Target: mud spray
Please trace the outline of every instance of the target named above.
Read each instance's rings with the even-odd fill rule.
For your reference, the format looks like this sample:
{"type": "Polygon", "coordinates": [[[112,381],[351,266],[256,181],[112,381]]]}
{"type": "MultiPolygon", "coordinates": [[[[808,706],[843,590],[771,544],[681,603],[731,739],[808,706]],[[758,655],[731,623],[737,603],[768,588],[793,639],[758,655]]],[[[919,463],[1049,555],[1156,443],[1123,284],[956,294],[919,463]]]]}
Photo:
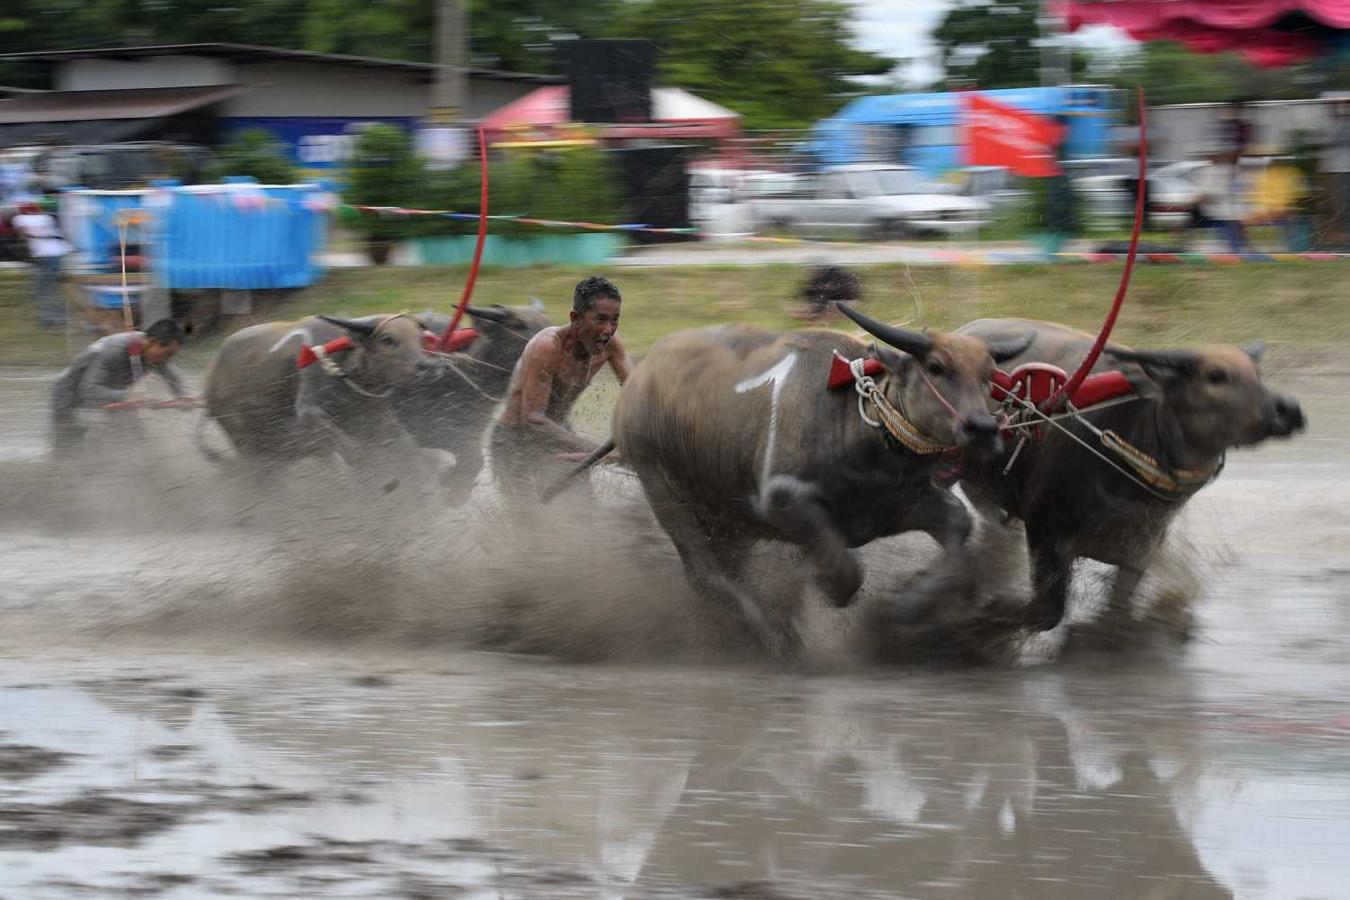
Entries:
{"type": "MultiPolygon", "coordinates": [[[[25,560],[3,592],[9,610],[26,612],[30,625],[107,634],[142,632],[227,641],[243,638],[428,645],[541,654],[572,660],[739,662],[764,658],[733,611],[714,607],[689,590],[674,549],[649,512],[635,481],[613,471],[598,472],[594,499],[578,491],[524,516],[506,511],[485,478],[465,507],[446,508],[433,487],[407,471],[361,477],[308,461],[276,472],[217,466],[179,447],[191,446],[189,418],[159,417],[136,451],[60,465],[40,459],[6,461],[0,514],[25,560]]],[[[1021,537],[1017,531],[988,525],[978,535],[981,596],[970,602],[955,598],[924,627],[898,626],[891,613],[904,607],[908,582],[936,559],[937,549],[921,534],[878,542],[862,552],[869,580],[850,610],[829,609],[806,578],[807,568],[790,547],[762,546],[746,570],[746,583],[796,622],[804,640],[804,665],[847,666],[870,660],[902,665],[1009,663],[1054,653],[1044,638],[1026,642],[1013,630],[978,628],[975,606],[994,597],[1024,602],[1028,591],[1021,537]]],[[[1199,584],[1190,553],[1176,553],[1150,577],[1141,611],[1160,610],[1171,631],[1184,631],[1199,584]]],[[[1082,578],[1088,596],[1082,605],[1090,613],[1097,588],[1082,578]]]]}

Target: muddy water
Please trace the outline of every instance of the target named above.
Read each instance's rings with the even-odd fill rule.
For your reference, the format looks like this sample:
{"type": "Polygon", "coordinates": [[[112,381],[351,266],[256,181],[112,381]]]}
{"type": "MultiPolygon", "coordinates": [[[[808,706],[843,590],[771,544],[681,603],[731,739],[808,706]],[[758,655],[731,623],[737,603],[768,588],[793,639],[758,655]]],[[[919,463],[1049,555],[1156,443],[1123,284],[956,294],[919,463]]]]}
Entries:
{"type": "Polygon", "coordinates": [[[492,570],[517,585],[553,584],[560,604],[576,604],[566,580],[619,585],[621,601],[591,613],[565,606],[570,627],[631,632],[634,651],[590,666],[467,648],[465,620],[505,601],[473,582],[482,547],[453,552],[442,536],[494,524],[489,506],[440,515],[393,493],[361,500],[360,542],[349,544],[351,509],[327,515],[333,484],[306,472],[279,503],[296,518],[275,518],[241,487],[189,462],[186,421],[152,422],[156,441],[181,452],[156,457],[158,494],[123,466],[83,480],[41,462],[40,379],[0,378],[5,484],[0,533],[6,551],[0,602],[0,897],[211,896],[504,897],[1346,897],[1350,888],[1350,570],[1350,419],[1336,411],[1345,378],[1311,374],[1281,381],[1302,396],[1315,428],[1305,439],[1232,456],[1223,477],[1189,507],[1178,548],[1197,578],[1197,638],[1177,652],[1154,643],[1115,655],[1071,653],[1046,664],[958,671],[875,668],[840,661],[856,620],[808,609],[835,641],[803,670],[788,671],[713,651],[685,661],[666,644],[695,648],[706,635],[664,584],[679,572],[663,547],[635,542],[618,559],[586,546],[587,566],[529,580],[533,556],[492,570]],[[406,616],[404,594],[424,592],[444,606],[442,622],[420,607],[411,619],[423,641],[394,628],[362,641],[377,612],[406,616]],[[345,555],[364,561],[331,580],[322,575],[345,555]],[[349,629],[322,627],[338,605],[349,629]],[[414,523],[439,556],[406,536],[414,523]],[[296,557],[319,559],[320,569],[297,568],[296,557]],[[323,525],[319,541],[296,535],[323,525]]]}

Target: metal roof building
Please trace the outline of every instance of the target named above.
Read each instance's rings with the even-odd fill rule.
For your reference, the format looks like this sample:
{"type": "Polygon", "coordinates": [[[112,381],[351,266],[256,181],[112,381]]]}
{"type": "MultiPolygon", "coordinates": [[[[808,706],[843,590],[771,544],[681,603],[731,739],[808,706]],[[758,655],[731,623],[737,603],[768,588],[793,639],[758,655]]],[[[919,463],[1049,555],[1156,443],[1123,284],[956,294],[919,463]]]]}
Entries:
{"type": "MultiPolygon", "coordinates": [[[[439,67],[431,63],[312,52],[234,43],[201,43],[38,51],[0,55],[2,61],[34,63],[48,69],[52,91],[14,95],[0,102],[0,147],[51,139],[78,144],[155,138],[214,144],[236,131],[253,128],[267,129],[288,144],[298,164],[320,171],[340,162],[355,132],[369,122],[384,122],[414,129],[431,106],[432,82],[439,67]]],[[[465,118],[478,118],[545,85],[562,83],[558,77],[473,68],[468,71],[468,100],[465,118]]]]}

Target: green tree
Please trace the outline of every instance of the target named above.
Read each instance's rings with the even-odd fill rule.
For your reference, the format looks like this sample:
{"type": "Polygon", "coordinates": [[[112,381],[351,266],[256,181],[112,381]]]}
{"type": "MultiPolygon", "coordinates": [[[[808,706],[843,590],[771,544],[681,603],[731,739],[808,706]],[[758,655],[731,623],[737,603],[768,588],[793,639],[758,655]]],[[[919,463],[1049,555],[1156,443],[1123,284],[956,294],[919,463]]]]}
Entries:
{"type": "Polygon", "coordinates": [[[973,86],[986,89],[1032,86],[1039,83],[1040,52],[1038,46],[1040,33],[1037,21],[1038,7],[1037,2],[988,2],[984,0],[958,0],[934,32],[932,37],[939,47],[948,86],[973,86]]]}
{"type": "Polygon", "coordinates": [[[894,68],[894,60],[856,48],[851,27],[853,7],[839,0],[686,0],[677,4],[662,0],[630,0],[614,30],[614,36],[641,36],[653,39],[661,49],[660,83],[683,87],[739,112],[751,128],[801,127],[834,111],[841,97],[862,92],[853,77],[884,74],[894,68]]]}
{"type": "Polygon", "coordinates": [[[515,71],[563,74],[562,66],[554,45],[555,41],[573,38],[610,37],[625,0],[570,0],[564,3],[553,0],[468,0],[472,32],[470,53],[473,64],[515,71]]]}

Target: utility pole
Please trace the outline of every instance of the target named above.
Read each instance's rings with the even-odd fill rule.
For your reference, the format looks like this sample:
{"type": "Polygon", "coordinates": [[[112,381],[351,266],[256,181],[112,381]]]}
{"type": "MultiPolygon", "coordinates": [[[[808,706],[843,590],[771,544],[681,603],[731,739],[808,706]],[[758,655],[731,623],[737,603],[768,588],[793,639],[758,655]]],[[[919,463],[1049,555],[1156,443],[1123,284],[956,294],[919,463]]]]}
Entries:
{"type": "Polygon", "coordinates": [[[436,67],[430,105],[424,127],[419,130],[417,137],[417,150],[433,169],[447,168],[456,164],[466,153],[465,131],[459,124],[467,112],[468,99],[468,70],[469,18],[466,0],[436,0],[436,20],[434,58],[436,67]]]}
{"type": "Polygon", "coordinates": [[[437,0],[435,60],[438,66],[433,90],[430,122],[437,125],[451,125],[463,118],[467,107],[468,19],[467,0],[437,0]]]}
{"type": "Polygon", "coordinates": [[[1040,35],[1040,54],[1041,60],[1040,71],[1042,87],[1061,86],[1069,83],[1072,60],[1072,50],[1068,43],[1063,17],[1056,12],[1053,0],[1040,0],[1038,20],[1040,35]]]}

